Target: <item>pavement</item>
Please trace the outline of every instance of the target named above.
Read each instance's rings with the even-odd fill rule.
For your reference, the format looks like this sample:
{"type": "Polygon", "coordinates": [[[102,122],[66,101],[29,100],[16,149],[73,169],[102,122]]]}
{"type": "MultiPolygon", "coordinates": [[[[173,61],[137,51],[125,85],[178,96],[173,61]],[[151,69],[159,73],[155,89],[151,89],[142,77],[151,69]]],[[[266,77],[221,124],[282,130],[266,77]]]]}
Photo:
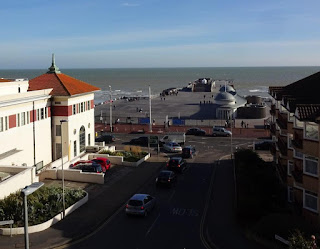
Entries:
{"type": "MultiPolygon", "coordinates": [[[[89,201],[84,205],[53,226],[41,232],[30,234],[30,248],[40,249],[53,248],[57,248],[65,244],[71,243],[93,232],[103,224],[122,206],[123,206],[130,196],[137,192],[153,178],[150,176],[155,176],[168,158],[163,154],[158,155],[160,156],[152,155],[149,160],[143,163],[139,167],[133,168],[125,168],[117,172],[122,177],[118,177],[116,181],[110,180],[103,185],[87,184],[79,185],[89,193],[89,201]]],[[[212,112],[209,107],[205,109],[197,104],[200,96],[191,100],[191,103],[178,106],[179,103],[178,98],[168,97],[165,101],[158,98],[157,103],[158,112],[167,108],[181,115],[203,119],[212,112]]],[[[122,123],[113,125],[114,131],[120,133],[140,133],[144,131],[145,133],[160,134],[173,131],[186,131],[191,126],[176,126],[164,127],[161,118],[164,115],[160,113],[157,119],[161,121],[152,126],[152,132],[149,131],[149,126],[145,125],[122,123]]],[[[250,128],[241,128],[240,124],[241,120],[236,120],[235,127],[232,128],[233,136],[254,138],[261,137],[268,137],[270,134],[268,130],[257,128],[257,124],[263,123],[263,120],[246,120],[250,128]]],[[[213,243],[216,239],[214,235],[217,229],[212,214],[215,211],[211,204],[208,211],[208,221],[205,228],[205,237],[211,248],[216,248],[213,243]]],[[[12,237],[8,236],[0,236],[0,249],[24,248],[24,235],[16,235],[12,237]]],[[[110,127],[103,122],[101,123],[96,123],[96,131],[110,131],[110,127]]],[[[125,108],[125,102],[122,101],[124,108],[122,115],[127,117],[137,106],[131,106],[132,110],[125,108]]],[[[212,130],[212,123],[206,126],[200,126],[210,134],[212,130]]],[[[106,106],[102,105],[95,111],[98,113],[109,108],[106,106]]],[[[182,96],[184,101],[190,100],[187,95],[178,93],[182,96]]],[[[121,109],[121,103],[116,101],[117,105],[116,110],[121,109]]],[[[224,224],[225,229],[235,224],[224,224]]],[[[71,182],[65,185],[71,187],[75,184],[71,182]]],[[[228,168],[232,167],[230,159],[226,164],[230,164],[228,168]]],[[[55,184],[48,180],[47,184],[55,184]]]]}

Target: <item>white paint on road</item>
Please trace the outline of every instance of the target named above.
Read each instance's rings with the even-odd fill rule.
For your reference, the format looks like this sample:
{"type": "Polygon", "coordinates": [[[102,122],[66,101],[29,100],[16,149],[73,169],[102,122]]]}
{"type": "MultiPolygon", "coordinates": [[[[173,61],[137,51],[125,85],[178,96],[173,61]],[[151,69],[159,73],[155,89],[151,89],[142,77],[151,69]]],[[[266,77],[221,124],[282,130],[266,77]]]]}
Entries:
{"type": "Polygon", "coordinates": [[[146,238],[156,223],[159,217],[160,217],[160,213],[150,227],[145,235],[146,238]]]}
{"type": "Polygon", "coordinates": [[[194,217],[199,216],[199,211],[195,209],[179,208],[173,208],[171,214],[174,215],[179,216],[183,216],[194,217]]]}

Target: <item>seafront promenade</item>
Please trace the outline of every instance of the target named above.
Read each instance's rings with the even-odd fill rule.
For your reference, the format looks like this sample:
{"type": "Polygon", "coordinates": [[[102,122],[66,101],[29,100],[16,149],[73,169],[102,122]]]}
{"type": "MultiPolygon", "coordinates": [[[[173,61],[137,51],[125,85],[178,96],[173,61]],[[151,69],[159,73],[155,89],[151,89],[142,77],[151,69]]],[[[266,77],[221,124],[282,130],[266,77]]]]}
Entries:
{"type": "MultiPolygon", "coordinates": [[[[149,124],[139,124],[138,120],[149,117],[149,99],[139,99],[130,101],[126,99],[121,99],[117,100],[112,103],[112,120],[114,133],[146,133],[161,134],[167,132],[185,132],[191,127],[199,127],[204,129],[209,136],[212,132],[212,126],[224,126],[226,120],[214,119],[215,115],[214,110],[214,97],[217,93],[218,89],[216,92],[179,92],[178,95],[167,95],[164,97],[157,96],[151,100],[151,120],[154,121],[151,133],[149,124]],[[166,124],[167,119],[171,122],[172,118],[184,120],[184,124],[180,125],[166,124]]],[[[245,137],[265,137],[269,136],[269,130],[264,130],[264,125],[268,117],[264,119],[235,119],[233,128],[229,127],[234,136],[245,137]],[[241,125],[242,121],[247,124],[247,128],[241,125]]],[[[110,131],[110,103],[95,106],[95,128],[96,132],[106,131],[110,131]]]]}

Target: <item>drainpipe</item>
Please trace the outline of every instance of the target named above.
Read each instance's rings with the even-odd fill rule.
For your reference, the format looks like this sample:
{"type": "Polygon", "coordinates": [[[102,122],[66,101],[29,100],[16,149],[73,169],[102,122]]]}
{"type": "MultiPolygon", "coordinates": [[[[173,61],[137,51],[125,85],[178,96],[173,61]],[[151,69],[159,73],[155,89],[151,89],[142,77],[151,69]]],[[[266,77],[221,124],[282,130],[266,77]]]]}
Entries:
{"type": "MultiPolygon", "coordinates": [[[[34,157],[34,161],[33,170],[35,169],[36,165],[36,148],[35,133],[35,113],[34,115],[35,107],[35,103],[33,100],[33,109],[32,113],[33,119],[33,143],[34,157]]],[[[33,171],[32,174],[32,183],[34,182],[33,175],[33,171]]]]}

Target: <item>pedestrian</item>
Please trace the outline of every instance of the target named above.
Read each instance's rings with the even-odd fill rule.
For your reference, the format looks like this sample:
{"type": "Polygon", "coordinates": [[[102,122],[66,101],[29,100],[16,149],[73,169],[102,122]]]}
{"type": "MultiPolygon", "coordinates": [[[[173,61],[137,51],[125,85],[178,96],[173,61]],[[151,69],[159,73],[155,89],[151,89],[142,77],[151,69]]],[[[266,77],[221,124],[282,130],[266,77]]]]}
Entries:
{"type": "Polygon", "coordinates": [[[116,105],[112,106],[115,108],[113,109],[116,109],[116,105]]]}
{"type": "Polygon", "coordinates": [[[248,123],[245,123],[245,128],[248,128],[248,123]]]}
{"type": "Polygon", "coordinates": [[[202,104],[201,100],[200,102],[200,106],[202,104]]]}
{"type": "Polygon", "coordinates": [[[204,94],[204,100],[206,96],[204,94]]]}
{"type": "Polygon", "coordinates": [[[242,129],[244,126],[244,121],[242,120],[241,125],[242,129]]]}
{"type": "Polygon", "coordinates": [[[228,125],[228,121],[226,119],[225,123],[225,127],[229,126],[228,125]]]}
{"type": "Polygon", "coordinates": [[[165,102],[165,98],[164,96],[164,100],[165,102]]]}

